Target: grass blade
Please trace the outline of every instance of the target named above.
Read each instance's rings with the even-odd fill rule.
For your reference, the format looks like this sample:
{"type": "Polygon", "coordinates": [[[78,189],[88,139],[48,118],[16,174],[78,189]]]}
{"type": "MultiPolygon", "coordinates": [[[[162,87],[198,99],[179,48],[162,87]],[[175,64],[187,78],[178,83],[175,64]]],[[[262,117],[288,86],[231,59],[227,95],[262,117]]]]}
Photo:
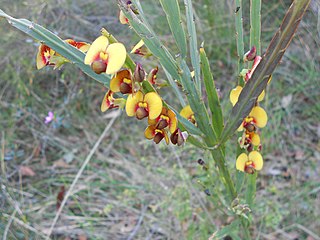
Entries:
{"type": "Polygon", "coordinates": [[[200,48],[200,54],[201,66],[202,74],[205,85],[207,95],[208,99],[208,104],[212,114],[212,125],[218,137],[221,133],[223,128],[223,118],[222,111],[219,98],[215,85],[208,59],[205,52],[204,48],[200,48]]]}
{"type": "Polygon", "coordinates": [[[182,58],[186,57],[187,48],[186,37],[184,29],[183,29],[178,0],[160,0],[163,9],[166,14],[168,23],[177,45],[181,53],[182,58]]]}
{"type": "Polygon", "coordinates": [[[273,37],[265,54],[253,74],[252,77],[244,87],[240,95],[237,104],[233,108],[228,121],[223,131],[219,142],[223,143],[234,133],[241,123],[244,117],[248,115],[255,103],[257,98],[266,87],[269,77],[273,72],[280,61],[287,48],[290,43],[295,32],[311,0],[302,0],[300,1],[294,1],[287,12],[279,29],[273,37]]]}
{"type": "Polygon", "coordinates": [[[190,47],[190,51],[191,63],[195,74],[194,76],[196,85],[198,90],[201,96],[201,89],[200,68],[200,61],[198,47],[197,41],[197,37],[194,19],[192,3],[191,0],[184,0],[185,5],[186,9],[186,14],[187,26],[189,42],[190,47]]]}
{"type": "Polygon", "coordinates": [[[102,74],[98,75],[91,70],[90,66],[84,64],[84,60],[85,54],[76,48],[66,43],[60,38],[56,35],[50,31],[41,26],[26,19],[17,19],[10,16],[4,12],[0,8],[0,17],[4,17],[8,22],[10,24],[14,27],[25,33],[35,39],[45,44],[69,60],[76,65],[86,74],[97,81],[103,84],[108,85],[110,78],[107,76],[102,74]]]}

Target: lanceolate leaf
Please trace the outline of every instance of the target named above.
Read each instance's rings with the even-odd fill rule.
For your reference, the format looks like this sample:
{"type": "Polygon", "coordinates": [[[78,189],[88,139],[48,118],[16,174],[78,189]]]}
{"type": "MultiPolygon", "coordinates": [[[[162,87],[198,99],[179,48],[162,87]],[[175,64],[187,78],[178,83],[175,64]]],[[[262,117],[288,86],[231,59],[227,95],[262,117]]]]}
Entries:
{"type": "Polygon", "coordinates": [[[48,46],[75,64],[86,74],[92,78],[103,84],[108,85],[110,78],[107,76],[102,74],[98,75],[91,70],[90,66],[84,64],[84,60],[85,54],[76,48],[69,44],[64,42],[63,40],[53,33],[39,25],[30,21],[26,19],[17,19],[10,16],[4,12],[0,8],[0,17],[6,18],[9,23],[14,27],[25,33],[35,39],[48,46]]]}
{"type": "Polygon", "coordinates": [[[138,0],[134,1],[135,5],[138,9],[138,14],[136,13],[127,5],[127,1],[119,0],[118,1],[121,9],[129,21],[130,25],[133,29],[143,40],[146,46],[147,46],[154,56],[158,58],[162,66],[171,74],[173,78],[179,80],[180,78],[178,71],[178,67],[175,60],[165,46],[161,42],[157,36],[149,25],[145,18],[141,7],[138,0]]]}
{"type": "Polygon", "coordinates": [[[175,39],[177,45],[181,53],[182,58],[185,58],[187,50],[186,37],[184,29],[183,29],[178,0],[160,0],[162,7],[166,14],[169,25],[175,39]]]}
{"type": "Polygon", "coordinates": [[[184,0],[185,5],[186,9],[186,15],[188,34],[190,48],[190,52],[191,62],[195,75],[194,73],[195,82],[197,86],[197,88],[201,96],[201,90],[200,69],[200,61],[197,42],[197,37],[195,24],[194,20],[193,9],[191,0],[184,0]]]}
{"type": "Polygon", "coordinates": [[[221,133],[223,128],[223,120],[222,111],[220,103],[218,94],[217,93],[214,81],[211,71],[208,59],[205,52],[204,48],[200,48],[200,52],[201,66],[202,74],[205,85],[208,100],[208,104],[212,114],[212,124],[214,129],[219,137],[221,133]]]}
{"type": "Polygon", "coordinates": [[[298,1],[294,1],[287,12],[279,29],[275,34],[269,45],[269,46],[259,65],[258,65],[251,78],[242,90],[237,103],[232,110],[230,117],[222,134],[219,142],[223,143],[234,133],[241,123],[244,117],[248,115],[255,103],[257,98],[266,87],[269,77],[273,72],[281,59],[289,44],[310,2],[310,0],[302,0],[298,1]]]}

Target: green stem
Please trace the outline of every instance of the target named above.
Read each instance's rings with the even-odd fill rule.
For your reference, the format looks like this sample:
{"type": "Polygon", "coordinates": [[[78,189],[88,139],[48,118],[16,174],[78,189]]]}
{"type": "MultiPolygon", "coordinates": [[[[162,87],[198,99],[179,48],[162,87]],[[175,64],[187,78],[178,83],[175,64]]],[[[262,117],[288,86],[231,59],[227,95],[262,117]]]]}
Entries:
{"type": "Polygon", "coordinates": [[[255,46],[256,46],[257,51],[257,55],[260,55],[261,53],[260,39],[261,35],[261,0],[250,0],[250,43],[250,47],[255,46]]]}
{"type": "MultiPolygon", "coordinates": [[[[236,0],[235,3],[235,17],[236,37],[237,48],[238,62],[238,74],[243,68],[243,60],[242,58],[244,54],[244,47],[243,32],[243,28],[242,9],[242,0],[236,0]]],[[[239,84],[243,86],[243,82],[242,78],[239,78],[239,84]]]]}

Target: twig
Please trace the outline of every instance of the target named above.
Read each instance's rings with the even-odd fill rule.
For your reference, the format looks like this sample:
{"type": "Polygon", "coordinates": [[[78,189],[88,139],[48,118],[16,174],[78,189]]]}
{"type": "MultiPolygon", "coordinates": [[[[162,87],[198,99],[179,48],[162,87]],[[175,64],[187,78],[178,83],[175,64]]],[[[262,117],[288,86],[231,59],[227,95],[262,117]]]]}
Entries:
{"type": "Polygon", "coordinates": [[[147,209],[147,206],[146,205],[142,208],[141,213],[141,214],[139,218],[138,222],[133,230],[127,239],[128,240],[132,240],[138,231],[138,230],[142,223],[145,213],[147,209]]]}
{"type": "Polygon", "coordinates": [[[108,131],[109,131],[115,120],[119,115],[119,114],[112,118],[111,120],[104,130],[103,132],[86,158],[84,162],[78,172],[70,187],[65,196],[60,206],[48,232],[47,235],[46,239],[50,239],[53,229],[56,224],[67,201],[70,196],[72,191],[83,172],[86,167],[103,139],[108,131]]]}
{"type": "Polygon", "coordinates": [[[14,218],[17,211],[16,209],[15,209],[11,216],[10,217],[10,218],[7,225],[6,226],[3,236],[3,240],[6,240],[7,239],[7,235],[11,225],[13,221],[13,217],[14,218]]]}
{"type": "MultiPolygon", "coordinates": [[[[28,225],[21,220],[15,217],[9,215],[5,213],[2,213],[2,217],[3,215],[4,217],[12,219],[16,223],[33,232],[41,236],[42,237],[46,238],[47,237],[44,234],[36,229],[28,225]]],[[[47,238],[47,239],[51,239],[49,238],[47,238]]]]}

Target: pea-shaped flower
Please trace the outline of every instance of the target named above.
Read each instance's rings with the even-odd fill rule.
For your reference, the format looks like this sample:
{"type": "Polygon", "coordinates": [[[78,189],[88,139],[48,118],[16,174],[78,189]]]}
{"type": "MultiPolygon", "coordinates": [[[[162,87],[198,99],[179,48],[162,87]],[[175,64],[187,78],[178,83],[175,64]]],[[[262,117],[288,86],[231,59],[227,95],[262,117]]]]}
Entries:
{"type": "Polygon", "coordinates": [[[161,113],[162,109],[162,100],[160,96],[155,92],[151,92],[144,94],[140,91],[137,92],[129,95],[127,99],[126,106],[126,112],[128,116],[134,116],[138,119],[140,120],[148,116],[150,120],[156,119],[161,113]]]}
{"type": "Polygon", "coordinates": [[[126,49],[122,43],[115,43],[109,44],[108,38],[104,36],[100,36],[93,42],[88,51],[85,58],[84,63],[91,66],[91,67],[95,73],[99,74],[104,72],[108,74],[113,74],[120,70],[124,63],[126,58],[126,49]]]}
{"type": "Polygon", "coordinates": [[[267,123],[268,119],[267,113],[266,112],[263,108],[259,106],[255,106],[251,111],[247,117],[245,118],[244,119],[242,123],[238,129],[238,131],[242,131],[244,129],[249,132],[253,132],[256,131],[256,127],[261,128],[265,127],[267,123]]]}
{"type": "Polygon", "coordinates": [[[195,118],[194,113],[191,108],[190,105],[185,106],[182,110],[181,109],[180,115],[185,118],[192,123],[195,124],[196,122],[195,118]]]}
{"type": "Polygon", "coordinates": [[[258,171],[262,169],[263,165],[263,159],[261,155],[258,151],[253,151],[248,154],[248,155],[245,153],[240,154],[237,159],[236,162],[236,168],[237,170],[252,174],[257,170],[258,171]]]}

